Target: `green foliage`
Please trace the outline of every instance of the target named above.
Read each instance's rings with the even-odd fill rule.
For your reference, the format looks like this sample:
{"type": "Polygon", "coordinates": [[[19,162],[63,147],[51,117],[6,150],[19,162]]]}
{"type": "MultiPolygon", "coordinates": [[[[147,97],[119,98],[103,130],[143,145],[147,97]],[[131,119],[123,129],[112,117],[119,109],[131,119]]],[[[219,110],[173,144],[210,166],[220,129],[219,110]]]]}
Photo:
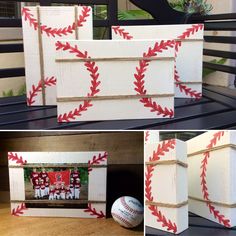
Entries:
{"type": "Polygon", "coordinates": [[[27,94],[26,93],[26,84],[23,84],[19,89],[16,94],[14,94],[13,89],[11,89],[7,91],[3,91],[2,96],[5,97],[19,96],[27,94]]]}
{"type": "Polygon", "coordinates": [[[150,19],[153,17],[150,14],[142,10],[125,10],[127,11],[120,10],[118,13],[118,19],[121,20],[125,20],[142,19],[150,19]]]}
{"type": "MultiPolygon", "coordinates": [[[[211,63],[222,65],[226,63],[227,59],[223,58],[218,60],[216,59],[209,61],[211,63]]],[[[203,70],[203,77],[205,77],[217,71],[211,69],[205,68],[203,70]]]]}
{"type": "Polygon", "coordinates": [[[188,13],[199,13],[203,15],[205,15],[209,13],[213,8],[212,4],[207,3],[207,0],[169,0],[170,6],[174,8],[176,10],[188,13]]]}

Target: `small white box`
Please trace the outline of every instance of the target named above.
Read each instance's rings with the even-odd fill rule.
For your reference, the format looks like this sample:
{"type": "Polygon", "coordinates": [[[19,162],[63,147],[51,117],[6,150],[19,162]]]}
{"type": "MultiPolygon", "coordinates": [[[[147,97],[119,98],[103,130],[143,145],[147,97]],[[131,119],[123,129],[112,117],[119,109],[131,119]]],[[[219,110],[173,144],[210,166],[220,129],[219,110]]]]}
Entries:
{"type": "Polygon", "coordinates": [[[196,24],[192,25],[186,24],[184,25],[167,25],[133,26],[112,26],[112,38],[115,39],[133,40],[134,39],[151,39],[168,38],[172,38],[176,40],[176,57],[175,80],[175,96],[181,98],[195,98],[199,99],[202,95],[202,72],[203,50],[203,38],[204,24],[196,24]]]}
{"type": "Polygon", "coordinates": [[[179,234],[188,228],[188,210],[187,177],[187,147],[185,142],[175,139],[168,140],[157,143],[145,144],[145,160],[146,164],[145,177],[145,194],[146,206],[145,210],[146,218],[145,225],[151,227],[176,234],[179,234]]]}
{"type": "Polygon", "coordinates": [[[64,40],[57,42],[57,52],[56,57],[59,79],[57,87],[58,117],[59,122],[85,121],[102,120],[137,119],[162,118],[170,118],[174,116],[174,86],[173,82],[174,74],[174,51],[175,40],[137,40],[133,41],[113,40],[72,40],[68,41],[64,40]]]}
{"type": "Polygon", "coordinates": [[[59,39],[93,39],[92,10],[90,6],[69,6],[57,7],[26,7],[22,8],[22,21],[24,45],[25,65],[27,96],[27,102],[28,106],[51,105],[56,105],[56,92],[57,72],[55,68],[55,42],[59,39]],[[41,23],[41,27],[39,27],[39,20],[41,23]]]}
{"type": "Polygon", "coordinates": [[[188,174],[189,180],[189,207],[190,211],[205,218],[230,228],[236,226],[236,157],[236,131],[209,131],[192,139],[187,142],[188,150],[188,156],[189,170],[188,174]]]}

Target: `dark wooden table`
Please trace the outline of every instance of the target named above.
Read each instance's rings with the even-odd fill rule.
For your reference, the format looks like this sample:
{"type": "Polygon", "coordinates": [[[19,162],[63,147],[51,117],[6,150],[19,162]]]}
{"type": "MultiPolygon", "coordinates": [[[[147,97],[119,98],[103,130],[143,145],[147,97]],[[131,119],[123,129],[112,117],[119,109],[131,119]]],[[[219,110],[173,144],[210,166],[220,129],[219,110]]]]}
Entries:
{"type": "MultiPolygon", "coordinates": [[[[181,236],[210,236],[208,235],[215,236],[235,236],[236,234],[236,227],[235,227],[231,229],[224,228],[224,227],[220,225],[190,213],[189,216],[189,229],[188,229],[180,234],[178,235],[181,236]]],[[[146,236],[173,236],[173,234],[168,233],[150,227],[146,227],[146,236]]]]}
{"type": "Polygon", "coordinates": [[[16,130],[22,129],[37,130],[65,129],[86,130],[121,130],[156,129],[179,130],[216,129],[236,129],[236,89],[230,89],[221,87],[205,86],[203,90],[203,98],[199,101],[188,99],[175,99],[175,118],[171,119],[159,119],[137,120],[100,121],[94,122],[85,122],[65,123],[61,124],[57,123],[57,110],[56,106],[27,107],[25,96],[4,98],[0,98],[0,129],[3,130],[7,129],[16,130]]]}

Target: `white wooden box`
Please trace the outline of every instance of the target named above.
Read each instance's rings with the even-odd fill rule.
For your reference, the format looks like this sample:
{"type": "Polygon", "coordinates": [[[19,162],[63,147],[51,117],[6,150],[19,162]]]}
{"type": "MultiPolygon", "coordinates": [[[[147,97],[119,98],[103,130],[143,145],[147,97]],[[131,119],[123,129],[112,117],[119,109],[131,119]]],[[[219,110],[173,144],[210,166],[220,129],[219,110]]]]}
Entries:
{"type": "Polygon", "coordinates": [[[168,140],[157,143],[149,143],[145,144],[145,160],[146,164],[145,177],[145,196],[146,204],[145,213],[146,219],[145,224],[150,227],[176,234],[180,233],[188,228],[188,210],[187,177],[187,147],[185,142],[175,139],[168,140]]]}
{"type": "Polygon", "coordinates": [[[188,155],[189,171],[188,175],[189,181],[189,207],[190,211],[196,214],[227,227],[232,227],[236,226],[236,157],[236,131],[209,131],[192,139],[187,142],[188,150],[188,155]]]}
{"type": "Polygon", "coordinates": [[[133,40],[134,39],[151,39],[168,38],[172,38],[176,40],[176,57],[175,80],[175,96],[182,98],[195,98],[199,99],[202,95],[202,72],[203,50],[203,25],[199,24],[191,25],[186,24],[184,25],[160,25],[152,26],[154,25],[146,26],[112,26],[112,38],[115,39],[133,40]]]}
{"type": "Polygon", "coordinates": [[[146,130],[148,131],[144,131],[144,140],[145,144],[148,143],[155,143],[159,142],[159,131],[153,130],[146,130]]]}
{"type": "Polygon", "coordinates": [[[77,41],[73,40],[67,41],[64,40],[57,42],[57,51],[56,58],[59,77],[57,89],[58,115],[58,122],[102,120],[137,119],[160,118],[169,118],[174,116],[174,85],[173,81],[174,73],[174,50],[175,40],[165,40],[158,41],[154,40],[138,40],[134,41],[112,40],[81,40],[77,41]]]}
{"type": "Polygon", "coordinates": [[[11,212],[13,216],[29,216],[52,217],[70,217],[93,218],[105,218],[106,214],[106,188],[107,166],[107,160],[108,154],[105,152],[9,152],[8,157],[10,185],[11,212]],[[47,168],[54,167],[63,168],[66,167],[81,167],[88,168],[88,175],[87,198],[86,200],[70,200],[77,204],[84,204],[88,206],[82,210],[82,208],[76,209],[69,207],[67,200],[57,200],[51,201],[43,200],[27,200],[25,191],[26,187],[26,183],[24,179],[25,175],[24,169],[29,168],[47,168]],[[27,208],[27,204],[33,204],[36,202],[41,204],[45,203],[60,204],[64,204],[65,208],[27,208]]]}
{"type": "Polygon", "coordinates": [[[91,7],[85,6],[71,6],[67,7],[65,6],[61,7],[55,6],[57,7],[26,7],[22,8],[22,20],[24,44],[24,48],[26,76],[27,98],[27,103],[29,106],[48,105],[56,105],[56,90],[57,72],[55,68],[55,42],[59,39],[93,39],[92,12],[91,7]],[[38,22],[42,23],[40,28],[38,22]]]}

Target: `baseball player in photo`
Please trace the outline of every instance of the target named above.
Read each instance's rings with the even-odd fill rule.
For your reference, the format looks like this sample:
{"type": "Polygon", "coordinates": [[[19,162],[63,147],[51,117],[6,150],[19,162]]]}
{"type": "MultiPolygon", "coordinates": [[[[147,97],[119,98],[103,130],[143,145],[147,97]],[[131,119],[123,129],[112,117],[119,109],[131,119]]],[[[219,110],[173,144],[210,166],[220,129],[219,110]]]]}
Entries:
{"type": "Polygon", "coordinates": [[[54,200],[54,198],[55,190],[53,186],[50,186],[49,195],[49,200],[54,200]]]}
{"type": "Polygon", "coordinates": [[[61,184],[60,193],[60,198],[63,200],[67,199],[66,198],[66,189],[64,185],[64,183],[61,184]]]}
{"type": "Polygon", "coordinates": [[[61,191],[60,186],[58,183],[55,188],[54,199],[56,200],[60,200],[60,189],[61,191]]]}
{"type": "MultiPolygon", "coordinates": [[[[40,181],[39,180],[39,173],[38,173],[36,168],[33,168],[33,172],[31,172],[30,177],[30,181],[33,186],[33,189],[35,189],[36,180],[40,181]]],[[[38,183],[39,185],[39,182],[38,183]]]]}
{"type": "Polygon", "coordinates": [[[75,196],[75,199],[79,199],[80,195],[80,186],[81,188],[80,180],[81,179],[77,178],[74,186],[74,190],[75,194],[74,192],[75,196]]]}
{"type": "Polygon", "coordinates": [[[44,179],[40,179],[40,197],[43,198],[46,196],[45,192],[45,188],[46,188],[44,179]]]}
{"type": "Polygon", "coordinates": [[[48,196],[49,196],[49,191],[50,181],[48,177],[46,177],[45,184],[45,195],[48,196]]]}
{"type": "Polygon", "coordinates": [[[70,186],[69,187],[71,192],[72,198],[73,200],[74,198],[74,184],[75,182],[73,178],[71,178],[70,181],[70,186]]]}
{"type": "Polygon", "coordinates": [[[80,178],[80,174],[77,167],[74,167],[74,170],[71,172],[71,176],[70,177],[74,179],[74,181],[78,178],[80,178]]]}
{"type": "Polygon", "coordinates": [[[34,187],[35,197],[37,199],[39,199],[41,197],[40,192],[40,188],[39,179],[35,179],[34,187]]]}
{"type": "Polygon", "coordinates": [[[39,175],[39,176],[42,180],[43,178],[45,182],[47,177],[48,179],[48,174],[45,169],[46,168],[42,168],[42,170],[39,175]]]}
{"type": "Polygon", "coordinates": [[[73,197],[70,189],[70,186],[67,186],[66,191],[66,198],[67,200],[71,199],[72,201],[73,197]]]}

